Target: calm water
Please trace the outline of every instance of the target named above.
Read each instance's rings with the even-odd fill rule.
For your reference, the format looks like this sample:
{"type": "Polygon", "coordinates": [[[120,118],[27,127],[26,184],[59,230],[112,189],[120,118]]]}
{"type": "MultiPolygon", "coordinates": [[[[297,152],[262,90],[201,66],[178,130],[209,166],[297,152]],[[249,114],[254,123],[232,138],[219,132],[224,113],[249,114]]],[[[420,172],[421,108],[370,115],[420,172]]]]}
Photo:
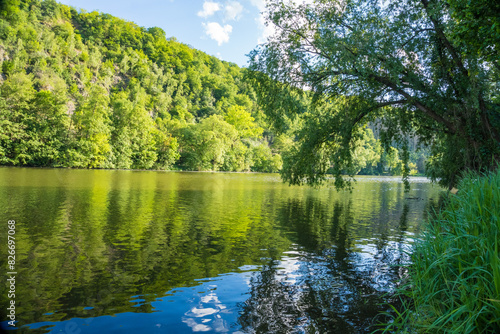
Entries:
{"type": "MultiPolygon", "coordinates": [[[[16,219],[16,318],[19,332],[40,333],[193,333],[365,333],[374,329],[378,313],[389,309],[382,304],[404,273],[397,265],[408,261],[407,253],[412,241],[421,230],[425,211],[436,203],[440,189],[423,178],[413,178],[411,193],[404,193],[404,187],[398,178],[360,177],[352,193],[338,192],[331,188],[290,187],[281,183],[277,174],[190,173],[127,171],[0,168],[1,269],[7,273],[7,220],[16,219]]],[[[9,299],[2,289],[0,303],[3,322],[9,299]]]]}

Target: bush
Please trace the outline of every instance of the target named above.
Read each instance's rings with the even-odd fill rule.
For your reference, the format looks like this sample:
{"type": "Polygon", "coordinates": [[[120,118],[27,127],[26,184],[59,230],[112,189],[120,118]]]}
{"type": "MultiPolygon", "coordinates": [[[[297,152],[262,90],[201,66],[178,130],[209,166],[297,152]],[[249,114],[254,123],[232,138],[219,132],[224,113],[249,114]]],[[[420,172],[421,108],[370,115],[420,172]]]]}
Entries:
{"type": "Polygon", "coordinates": [[[479,177],[473,174],[467,175],[459,185],[457,195],[449,197],[443,209],[430,220],[421,240],[417,242],[412,257],[413,263],[410,267],[408,283],[398,292],[402,300],[406,300],[404,309],[386,330],[411,333],[500,333],[500,172],[479,177]]]}

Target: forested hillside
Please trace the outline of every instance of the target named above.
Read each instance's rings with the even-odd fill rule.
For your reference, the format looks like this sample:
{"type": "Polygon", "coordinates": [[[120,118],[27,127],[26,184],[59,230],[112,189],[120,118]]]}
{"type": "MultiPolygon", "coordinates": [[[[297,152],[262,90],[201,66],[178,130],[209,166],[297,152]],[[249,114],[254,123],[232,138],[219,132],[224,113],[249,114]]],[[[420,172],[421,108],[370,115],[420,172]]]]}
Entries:
{"type": "MultiPolygon", "coordinates": [[[[291,122],[281,136],[276,136],[257,105],[254,89],[245,79],[245,69],[203,53],[171,38],[159,27],[145,28],[107,14],[79,11],[51,0],[2,1],[0,16],[0,165],[93,168],[173,169],[276,172],[282,167],[282,155],[294,146],[294,140],[300,132],[301,120],[291,122]]],[[[402,167],[396,148],[393,154],[382,153],[379,141],[368,126],[359,140],[353,172],[400,174],[402,167]]],[[[422,157],[415,155],[411,169],[423,171],[422,157]]]]}
{"type": "Polygon", "coordinates": [[[0,27],[0,59],[2,71],[0,98],[0,163],[8,165],[61,166],[89,168],[146,168],[169,169],[174,165],[193,170],[239,170],[276,171],[280,166],[280,156],[273,153],[263,135],[263,130],[266,126],[259,117],[252,90],[242,79],[244,70],[231,63],[223,62],[165,36],[165,32],[158,28],[146,29],[107,14],[79,12],[72,8],[52,1],[25,1],[3,5],[0,27]]]}

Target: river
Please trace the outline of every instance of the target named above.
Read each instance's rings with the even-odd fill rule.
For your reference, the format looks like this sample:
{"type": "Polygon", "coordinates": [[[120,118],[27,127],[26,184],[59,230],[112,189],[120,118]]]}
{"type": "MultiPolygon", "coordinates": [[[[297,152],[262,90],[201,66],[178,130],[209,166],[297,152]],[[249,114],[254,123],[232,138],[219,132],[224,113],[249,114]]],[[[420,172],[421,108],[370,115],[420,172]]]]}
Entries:
{"type": "MultiPolygon", "coordinates": [[[[408,262],[412,243],[423,229],[427,210],[437,204],[440,188],[424,178],[411,178],[411,192],[406,193],[399,177],[359,177],[352,191],[337,192],[333,187],[316,188],[284,185],[276,174],[210,173],[139,171],[48,169],[1,167],[0,174],[1,269],[5,272],[15,272],[15,298],[2,293],[0,299],[2,310],[15,300],[16,329],[24,333],[194,333],[369,333],[377,322],[388,321],[380,313],[391,309],[385,304],[406,270],[400,265],[408,262]],[[9,270],[7,260],[8,220],[15,220],[15,265],[9,270]]],[[[2,311],[2,328],[9,328],[5,315],[2,311]]]]}

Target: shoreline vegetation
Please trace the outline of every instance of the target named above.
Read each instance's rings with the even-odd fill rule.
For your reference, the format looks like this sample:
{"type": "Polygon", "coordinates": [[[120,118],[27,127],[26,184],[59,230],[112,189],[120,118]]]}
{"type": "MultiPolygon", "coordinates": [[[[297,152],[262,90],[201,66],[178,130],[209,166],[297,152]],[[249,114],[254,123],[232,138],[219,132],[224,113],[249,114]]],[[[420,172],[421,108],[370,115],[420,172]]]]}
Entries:
{"type": "MultiPolygon", "coordinates": [[[[177,168],[165,169],[158,169],[150,168],[152,169],[129,168],[83,168],[79,167],[57,166],[41,166],[19,165],[0,165],[0,168],[29,168],[52,169],[82,170],[99,170],[122,171],[140,171],[163,172],[181,172],[204,173],[231,173],[254,174],[252,173],[261,174],[280,174],[280,170],[268,171],[261,171],[245,170],[241,171],[211,170],[193,170],[177,168]]],[[[394,174],[384,173],[382,174],[359,174],[355,175],[356,178],[361,177],[399,177],[402,183],[401,174],[394,174]]],[[[414,173],[408,177],[410,181],[412,177],[427,178],[431,182],[433,181],[424,173],[414,173]]],[[[334,179],[334,174],[327,174],[326,180],[334,179]]],[[[350,175],[344,174],[346,178],[350,175]]]]}
{"type": "Polygon", "coordinates": [[[424,231],[414,247],[412,262],[408,267],[409,275],[396,294],[402,302],[402,310],[393,309],[397,314],[392,323],[386,324],[383,332],[414,333],[500,333],[500,171],[479,176],[470,172],[458,185],[459,192],[455,195],[448,195],[444,200],[442,207],[430,218],[424,231]]]}
{"type": "MultiPolygon", "coordinates": [[[[259,104],[255,89],[247,78],[248,69],[217,59],[167,36],[163,29],[140,27],[133,23],[104,13],[80,11],[52,0],[38,1],[7,1],[0,12],[0,165],[13,166],[176,170],[277,172],[283,168],[283,159],[299,145],[297,137],[304,125],[301,119],[287,121],[278,133],[274,120],[265,115],[259,104]]],[[[401,148],[390,147],[388,153],[382,150],[381,139],[373,122],[362,129],[355,143],[356,154],[345,174],[382,174],[401,175],[405,169],[401,148]]],[[[407,166],[412,173],[423,173],[428,152],[419,150],[414,140],[407,166]]]]}

